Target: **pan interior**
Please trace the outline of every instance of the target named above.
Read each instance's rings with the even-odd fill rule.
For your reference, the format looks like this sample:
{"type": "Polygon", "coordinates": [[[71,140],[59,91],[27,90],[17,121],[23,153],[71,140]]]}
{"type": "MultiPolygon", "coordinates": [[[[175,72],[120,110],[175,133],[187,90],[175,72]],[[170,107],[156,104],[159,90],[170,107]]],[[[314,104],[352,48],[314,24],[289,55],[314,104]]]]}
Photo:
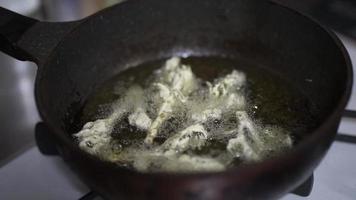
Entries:
{"type": "Polygon", "coordinates": [[[190,170],[219,170],[234,167],[244,163],[255,162],[276,156],[290,148],[288,140],[295,145],[317,126],[316,112],[318,107],[300,90],[292,85],[289,81],[263,66],[241,59],[217,56],[199,57],[180,58],[182,65],[189,66],[199,82],[200,89],[196,89],[189,97],[194,101],[186,102],[179,106],[176,100],[173,114],[169,113],[170,117],[166,118],[159,127],[158,133],[153,144],[147,148],[144,138],[149,134],[151,121],[160,117],[157,113],[162,103],[151,102],[158,97],[150,97],[158,89],[152,74],[160,72],[162,66],[176,58],[167,61],[163,59],[144,63],[126,70],[116,75],[97,88],[88,98],[72,125],[75,134],[74,139],[78,139],[80,147],[92,154],[104,160],[108,160],[127,167],[145,171],[186,171],[188,165],[196,166],[190,170]],[[211,101],[211,94],[207,96],[206,84],[218,85],[221,80],[231,75],[230,73],[237,70],[247,80],[239,91],[237,98],[246,98],[246,108],[238,108],[237,112],[225,105],[221,107],[216,103],[222,99],[211,101]],[[208,135],[204,140],[203,136],[197,141],[208,141],[198,147],[186,146],[179,144],[174,146],[175,154],[161,148],[171,148],[175,136],[182,140],[187,136],[191,137],[194,132],[183,133],[191,128],[208,135]],[[211,162],[217,162],[217,166],[201,167],[191,159],[198,159],[202,162],[212,158],[211,162]],[[190,156],[188,160],[176,162],[174,167],[164,159],[175,159],[180,160],[183,156],[190,156]],[[103,122],[108,126],[113,126],[102,133],[96,133],[93,131],[104,131],[100,128],[94,128],[103,122]],[[245,153],[231,151],[232,145],[242,145],[245,153]],[[246,113],[251,122],[235,117],[235,113],[246,113]],[[128,108],[125,97],[137,102],[134,108],[128,108]],[[207,119],[198,118],[192,121],[190,115],[197,117],[208,110],[207,119]],[[98,140],[104,135],[110,137],[110,141],[106,142],[98,140]],[[245,125],[252,126],[243,131],[234,131],[245,125]],[[144,166],[136,161],[137,159],[146,160],[144,164],[151,167],[144,166]],[[235,138],[248,142],[234,143],[235,138]],[[139,97],[128,97],[128,93],[137,96],[140,91],[139,97]],[[214,109],[209,108],[211,103],[216,104],[214,109]],[[223,112],[220,117],[214,116],[219,112],[223,112]],[[94,125],[90,128],[85,128],[89,123],[94,125]],[[114,123],[109,122],[112,118],[116,118],[114,123]],[[185,166],[180,166],[181,162],[186,162],[185,166]],[[147,155],[140,157],[145,151],[147,155]],[[113,117],[115,113],[120,117],[113,117]],[[265,143],[260,145],[259,140],[265,143]],[[205,104],[204,108],[198,107],[205,104]],[[142,116],[139,120],[136,116],[142,116]],[[155,160],[154,166],[151,160],[155,160]],[[122,112],[122,116],[118,114],[122,112]]]}

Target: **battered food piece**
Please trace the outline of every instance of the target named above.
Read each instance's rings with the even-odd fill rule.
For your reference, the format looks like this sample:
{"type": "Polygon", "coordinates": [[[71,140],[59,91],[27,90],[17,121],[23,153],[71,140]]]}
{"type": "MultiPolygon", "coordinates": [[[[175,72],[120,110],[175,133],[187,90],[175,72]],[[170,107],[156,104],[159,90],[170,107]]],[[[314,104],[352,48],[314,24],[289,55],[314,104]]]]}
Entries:
{"type": "Polygon", "coordinates": [[[174,57],[166,61],[165,66],[161,70],[157,71],[157,76],[159,76],[159,82],[153,84],[158,87],[160,97],[164,100],[160,107],[158,111],[157,118],[153,122],[149,130],[145,140],[145,144],[152,144],[153,141],[157,134],[158,130],[165,120],[169,118],[172,114],[174,112],[173,108],[175,104],[179,101],[183,103],[186,101],[186,97],[196,88],[196,79],[189,66],[183,65],[180,62],[180,58],[174,57]]]}

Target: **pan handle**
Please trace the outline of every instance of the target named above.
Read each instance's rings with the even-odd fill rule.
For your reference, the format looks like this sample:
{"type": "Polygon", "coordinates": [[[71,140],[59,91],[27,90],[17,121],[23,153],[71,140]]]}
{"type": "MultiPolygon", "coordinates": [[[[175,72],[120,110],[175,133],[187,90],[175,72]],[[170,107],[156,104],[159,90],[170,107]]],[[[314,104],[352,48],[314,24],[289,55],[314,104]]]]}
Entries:
{"type": "Polygon", "coordinates": [[[35,24],[38,22],[37,20],[27,17],[21,15],[6,9],[0,7],[0,50],[9,55],[17,59],[22,60],[31,60],[31,56],[17,45],[17,43],[21,38],[24,33],[35,24]]]}
{"type": "Polygon", "coordinates": [[[63,37],[82,21],[62,22],[42,22],[19,14],[1,7],[0,8],[0,51],[1,51],[19,60],[28,61],[32,61],[40,65],[44,62],[56,45],[61,41],[63,37]]]}

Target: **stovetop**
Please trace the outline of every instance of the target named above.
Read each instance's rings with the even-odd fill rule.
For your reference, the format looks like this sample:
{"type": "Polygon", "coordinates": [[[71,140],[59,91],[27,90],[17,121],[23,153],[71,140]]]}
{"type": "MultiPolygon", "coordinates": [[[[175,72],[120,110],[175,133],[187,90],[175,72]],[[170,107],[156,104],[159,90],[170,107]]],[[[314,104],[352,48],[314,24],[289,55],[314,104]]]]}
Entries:
{"type": "MultiPolygon", "coordinates": [[[[93,192],[77,178],[59,156],[48,156],[41,154],[35,144],[30,138],[34,138],[34,126],[39,119],[36,112],[33,99],[33,76],[36,68],[30,69],[25,62],[15,62],[20,66],[6,68],[2,68],[2,70],[10,69],[5,74],[9,74],[11,69],[14,77],[10,76],[5,78],[13,80],[17,79],[19,80],[10,90],[18,89],[18,93],[10,93],[5,97],[5,88],[1,87],[2,82],[0,82],[0,104],[5,98],[9,97],[9,102],[14,103],[6,105],[2,104],[0,116],[12,116],[7,120],[9,123],[15,119],[28,119],[17,121],[18,126],[12,129],[6,127],[1,127],[0,131],[4,134],[8,131],[7,138],[0,138],[0,147],[7,144],[1,140],[13,141],[12,150],[13,154],[5,161],[1,159],[2,153],[0,151],[0,199],[8,200],[27,199],[76,200],[80,199],[87,200],[98,200],[102,199],[93,192]],[[25,146],[16,143],[19,136],[29,141],[25,146]],[[22,133],[19,135],[14,135],[15,139],[11,140],[11,135],[16,132],[22,133]],[[31,73],[32,79],[26,78],[25,73],[31,73]],[[19,107],[16,105],[22,105],[23,107],[19,107]],[[19,151],[14,151],[15,147],[19,151]],[[13,113],[18,111],[16,115],[13,113]]],[[[334,143],[318,168],[314,171],[314,181],[310,195],[308,197],[304,197],[293,194],[289,194],[282,198],[282,200],[332,200],[336,199],[345,200],[354,200],[356,196],[356,157],[353,152],[356,152],[356,116],[355,112],[346,112],[339,127],[339,132],[334,143]]],[[[356,40],[340,35],[339,35],[348,50],[354,65],[354,77],[356,77],[356,40]]],[[[356,110],[356,84],[354,83],[351,99],[347,107],[348,110],[356,110]]],[[[299,191],[299,195],[311,188],[306,184],[304,190],[299,191]]],[[[346,34],[350,35],[351,31],[345,31],[346,34]]],[[[0,73],[0,81],[3,81],[2,77],[0,73]]],[[[333,2],[333,0],[329,0],[326,2],[333,2]]]]}

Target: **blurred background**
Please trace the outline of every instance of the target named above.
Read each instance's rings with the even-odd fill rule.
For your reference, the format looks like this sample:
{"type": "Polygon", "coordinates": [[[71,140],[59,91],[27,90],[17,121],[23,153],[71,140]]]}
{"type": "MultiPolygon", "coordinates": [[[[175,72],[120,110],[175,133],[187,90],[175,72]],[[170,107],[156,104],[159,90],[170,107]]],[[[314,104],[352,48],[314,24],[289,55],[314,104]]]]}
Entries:
{"type": "MultiPolygon", "coordinates": [[[[78,199],[90,190],[77,180],[58,158],[44,158],[35,147],[34,127],[40,120],[35,104],[34,95],[34,83],[36,72],[36,67],[33,63],[17,61],[0,52],[0,178],[0,199],[58,199],[78,199]],[[41,181],[32,181],[42,176],[41,181]],[[18,193],[14,187],[22,188],[18,193]]],[[[280,3],[306,13],[337,32],[347,48],[355,66],[356,58],[356,0],[273,0],[280,3]]],[[[315,185],[315,191],[309,199],[354,199],[356,192],[356,179],[349,175],[356,172],[355,168],[348,164],[356,161],[342,155],[351,154],[355,149],[356,145],[350,146],[336,142],[325,160],[323,165],[316,172],[316,178],[319,183],[315,185]],[[331,177],[330,174],[337,174],[337,177],[331,177]]],[[[46,21],[69,21],[82,18],[104,8],[123,1],[124,0],[0,0],[0,6],[34,18],[46,21]]],[[[338,131],[356,136],[356,119],[344,118],[338,131]]],[[[347,109],[356,110],[356,89],[354,85],[352,97],[347,109]]],[[[287,199],[300,199],[292,196],[287,199]]]]}

